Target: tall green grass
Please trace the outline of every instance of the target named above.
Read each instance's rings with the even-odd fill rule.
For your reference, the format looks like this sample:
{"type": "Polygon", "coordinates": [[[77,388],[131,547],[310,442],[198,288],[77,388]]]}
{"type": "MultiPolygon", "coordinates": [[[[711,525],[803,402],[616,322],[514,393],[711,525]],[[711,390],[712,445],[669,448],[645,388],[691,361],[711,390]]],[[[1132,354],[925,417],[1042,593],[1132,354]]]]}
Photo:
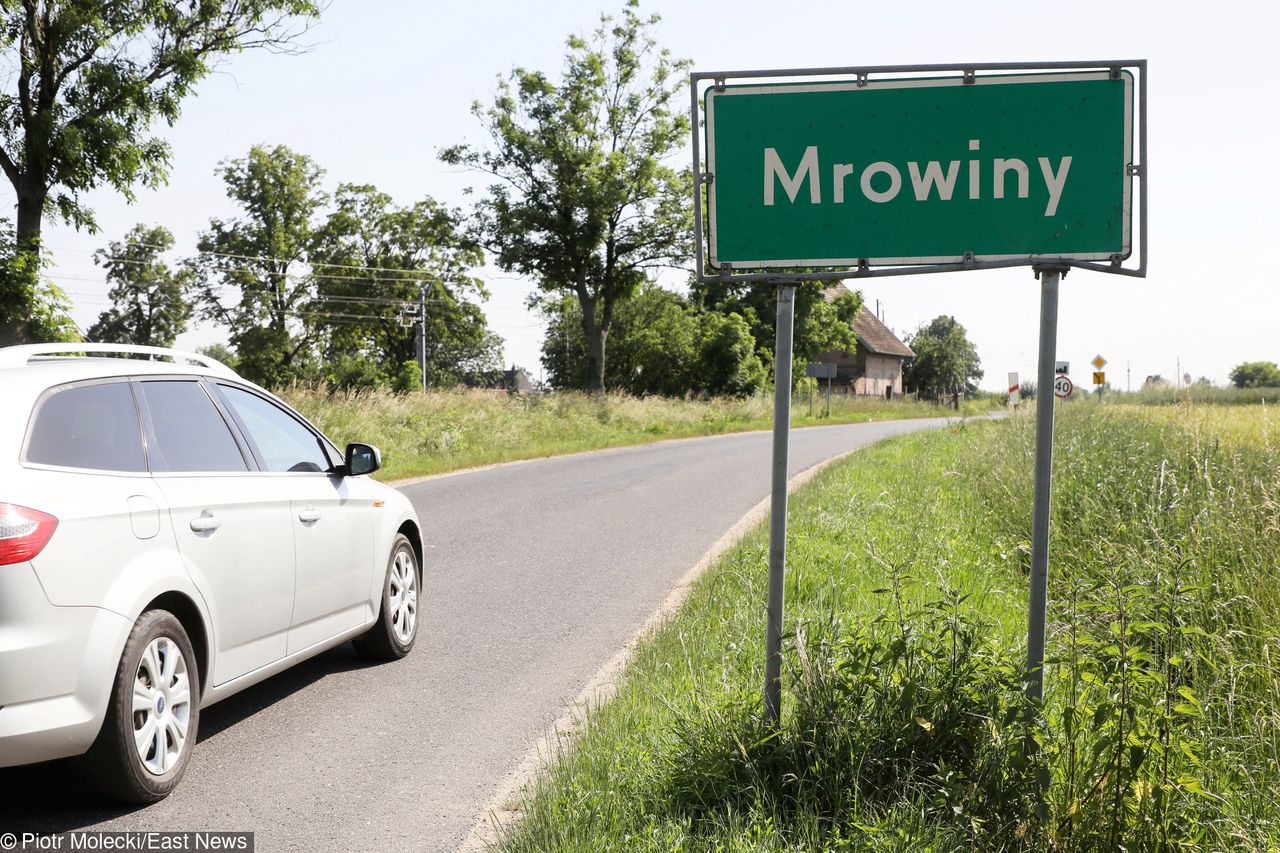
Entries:
{"type": "Polygon", "coordinates": [[[1129,392],[1110,391],[1106,398],[1125,403],[1154,406],[1171,406],[1183,404],[1230,406],[1256,406],[1263,403],[1273,405],[1280,403],[1280,388],[1253,388],[1219,387],[1204,385],[1192,385],[1177,389],[1173,388],[1151,389],[1129,392]]]}
{"type": "MultiPolygon", "coordinates": [[[[338,442],[359,441],[375,444],[383,451],[384,467],[380,478],[392,479],[439,473],[479,465],[677,438],[768,428],[772,425],[772,398],[685,400],[656,397],[640,398],[613,394],[601,398],[570,392],[544,396],[523,396],[483,390],[435,390],[428,393],[397,394],[376,390],[335,390],[297,386],[280,392],[282,397],[338,442]]],[[[797,398],[793,405],[793,423],[797,426],[953,415],[957,412],[927,403],[833,396],[830,418],[822,416],[820,402],[815,404],[815,417],[809,417],[807,398],[797,398]]],[[[975,414],[990,407],[966,402],[959,414],[975,414]]]]}
{"type": "Polygon", "coordinates": [[[1064,406],[1057,425],[1046,705],[1030,710],[1022,699],[1033,431],[1031,417],[907,437],[869,450],[823,475],[792,502],[783,723],[771,730],[760,716],[767,539],[758,530],[702,578],[683,612],[642,644],[613,703],[596,710],[525,803],[525,818],[501,845],[504,850],[799,851],[836,850],[1280,850],[1280,585],[1275,576],[1280,545],[1280,454],[1268,438],[1240,426],[1270,423],[1264,412],[1136,409],[1064,406]]]}

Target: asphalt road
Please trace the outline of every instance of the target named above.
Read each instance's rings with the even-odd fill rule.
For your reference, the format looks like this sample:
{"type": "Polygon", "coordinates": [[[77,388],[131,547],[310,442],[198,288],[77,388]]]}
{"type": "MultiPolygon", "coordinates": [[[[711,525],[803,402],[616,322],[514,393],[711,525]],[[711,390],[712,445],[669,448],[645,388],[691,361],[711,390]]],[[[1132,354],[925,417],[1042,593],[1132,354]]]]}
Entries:
{"type": "MultiPolygon", "coordinates": [[[[427,531],[426,594],[420,614],[424,631],[409,658],[373,667],[358,660],[347,643],[202,712],[200,739],[183,785],[165,801],[137,811],[88,805],[73,761],[0,771],[0,831],[52,833],[75,829],[168,830],[253,830],[258,851],[455,851],[515,766],[597,671],[627,642],[685,572],[740,518],[769,493],[770,434],[752,433],[656,444],[471,471],[407,486],[427,531]]],[[[845,451],[897,434],[941,425],[942,419],[797,429],[791,438],[791,475],[845,451]]]]}

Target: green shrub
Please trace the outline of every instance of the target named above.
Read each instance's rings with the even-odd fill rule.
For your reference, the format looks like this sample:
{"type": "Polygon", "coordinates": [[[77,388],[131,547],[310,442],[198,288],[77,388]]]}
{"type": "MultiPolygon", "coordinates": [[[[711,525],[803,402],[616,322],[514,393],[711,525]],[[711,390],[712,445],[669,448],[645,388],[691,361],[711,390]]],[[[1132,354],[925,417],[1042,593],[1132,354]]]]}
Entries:
{"type": "Polygon", "coordinates": [[[834,614],[811,635],[801,626],[794,636],[788,713],[776,731],[761,716],[758,696],[735,693],[713,706],[699,702],[671,723],[672,745],[658,765],[655,812],[688,816],[696,824],[711,817],[716,822],[763,807],[785,826],[803,818],[856,833],[860,814],[886,812],[907,803],[922,818],[984,847],[1017,846],[1030,840],[1035,804],[1035,778],[1046,779],[1047,770],[1034,752],[1028,759],[1023,663],[1018,655],[1001,644],[992,624],[965,606],[966,597],[942,585],[922,606],[912,605],[902,593],[911,579],[894,570],[891,586],[877,591],[891,599],[881,615],[867,623],[846,624],[834,614]]]}

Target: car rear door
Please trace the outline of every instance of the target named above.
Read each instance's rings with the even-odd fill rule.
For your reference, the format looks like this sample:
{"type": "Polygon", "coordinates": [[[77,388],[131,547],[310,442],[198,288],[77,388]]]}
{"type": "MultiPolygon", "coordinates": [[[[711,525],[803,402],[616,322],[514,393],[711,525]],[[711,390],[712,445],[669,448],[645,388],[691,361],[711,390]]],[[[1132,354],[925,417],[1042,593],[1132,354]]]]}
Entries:
{"type": "Polygon", "coordinates": [[[288,647],[290,655],[367,622],[373,615],[372,584],[374,573],[372,501],[359,479],[345,478],[334,470],[339,461],[335,450],[303,420],[271,399],[251,389],[231,383],[217,382],[218,391],[246,437],[260,466],[276,488],[286,488],[291,500],[291,514],[296,556],[296,591],[288,647]]]}
{"type": "Polygon", "coordinates": [[[60,606],[104,605],[125,566],[148,560],[151,554],[172,551],[172,534],[160,511],[165,499],[149,474],[134,392],[127,377],[110,377],[54,386],[44,392],[34,408],[21,456],[23,465],[0,483],[0,501],[8,499],[58,517],[57,534],[33,564],[49,601],[60,606]]]}
{"type": "Polygon", "coordinates": [[[195,583],[207,600],[216,650],[212,671],[212,684],[219,685],[285,657],[293,603],[295,580],[290,496],[283,486],[257,471],[250,452],[234,432],[228,418],[198,378],[167,378],[137,380],[138,395],[147,428],[148,458],[155,479],[166,499],[179,550],[195,583]]]}

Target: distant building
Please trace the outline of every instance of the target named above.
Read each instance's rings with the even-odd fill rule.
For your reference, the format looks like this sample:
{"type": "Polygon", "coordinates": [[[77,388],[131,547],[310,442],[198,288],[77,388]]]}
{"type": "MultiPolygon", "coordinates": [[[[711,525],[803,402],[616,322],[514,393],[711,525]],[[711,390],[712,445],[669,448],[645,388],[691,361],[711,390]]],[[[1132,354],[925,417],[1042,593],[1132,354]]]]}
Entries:
{"type": "MultiPolygon", "coordinates": [[[[857,350],[853,355],[843,351],[822,352],[817,359],[822,363],[833,363],[837,365],[837,374],[832,387],[854,395],[893,398],[903,395],[903,369],[907,360],[916,354],[904,343],[864,304],[852,324],[857,340],[857,350]]],[[[848,290],[839,284],[824,291],[824,297],[830,302],[848,290]]]]}
{"type": "Polygon", "coordinates": [[[503,371],[501,387],[510,393],[525,394],[533,394],[534,388],[531,379],[523,368],[515,368],[503,371]]]}
{"type": "Polygon", "coordinates": [[[514,367],[512,369],[488,371],[480,374],[464,377],[463,382],[466,387],[503,390],[513,394],[532,394],[535,389],[531,379],[526,370],[522,368],[514,367]]]}

